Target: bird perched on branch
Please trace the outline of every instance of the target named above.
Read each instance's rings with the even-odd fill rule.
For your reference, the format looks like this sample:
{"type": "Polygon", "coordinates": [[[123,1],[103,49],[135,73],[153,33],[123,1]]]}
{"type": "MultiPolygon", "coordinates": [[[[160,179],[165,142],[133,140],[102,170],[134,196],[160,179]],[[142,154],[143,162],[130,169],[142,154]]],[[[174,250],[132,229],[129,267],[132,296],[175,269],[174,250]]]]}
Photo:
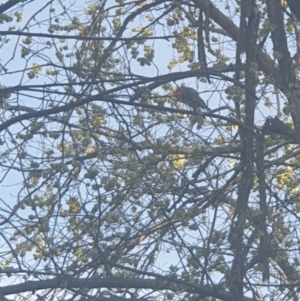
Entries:
{"type": "Polygon", "coordinates": [[[211,111],[210,110],[198,93],[195,89],[188,87],[181,87],[176,90],[173,95],[178,100],[176,101],[180,101],[185,104],[189,106],[195,110],[199,109],[197,108],[205,109],[209,111],[211,111]]]}

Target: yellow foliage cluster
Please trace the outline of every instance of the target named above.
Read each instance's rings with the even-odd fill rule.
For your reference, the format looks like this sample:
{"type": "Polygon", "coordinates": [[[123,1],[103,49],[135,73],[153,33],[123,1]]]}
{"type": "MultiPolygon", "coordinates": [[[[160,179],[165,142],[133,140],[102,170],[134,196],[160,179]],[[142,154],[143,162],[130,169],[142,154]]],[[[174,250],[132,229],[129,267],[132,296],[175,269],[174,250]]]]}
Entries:
{"type": "Polygon", "coordinates": [[[293,179],[295,174],[292,168],[293,167],[287,166],[284,170],[277,175],[278,187],[281,188],[285,187],[286,186],[290,186],[291,182],[293,179]]]}
{"type": "Polygon", "coordinates": [[[186,164],[185,155],[183,154],[177,154],[175,155],[170,155],[169,157],[174,167],[176,167],[178,169],[182,169],[184,168],[186,164]]]}

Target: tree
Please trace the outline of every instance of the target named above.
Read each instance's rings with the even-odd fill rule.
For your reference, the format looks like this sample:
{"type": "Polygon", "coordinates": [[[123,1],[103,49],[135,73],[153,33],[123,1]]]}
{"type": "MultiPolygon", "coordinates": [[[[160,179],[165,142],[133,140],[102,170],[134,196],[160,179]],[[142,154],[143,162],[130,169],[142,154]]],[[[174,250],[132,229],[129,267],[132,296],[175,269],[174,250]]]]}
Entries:
{"type": "Polygon", "coordinates": [[[194,0],[110,1],[20,1],[10,0],[0,6],[2,28],[1,35],[1,162],[1,279],[0,300],[105,300],[115,301],[148,300],[297,300],[299,296],[299,169],[300,155],[299,24],[293,12],[280,0],[250,0],[232,1],[227,6],[219,1],[194,0]],[[195,89],[211,110],[203,112],[205,120],[195,111],[174,99],[173,92],[183,86],[195,89]]]}

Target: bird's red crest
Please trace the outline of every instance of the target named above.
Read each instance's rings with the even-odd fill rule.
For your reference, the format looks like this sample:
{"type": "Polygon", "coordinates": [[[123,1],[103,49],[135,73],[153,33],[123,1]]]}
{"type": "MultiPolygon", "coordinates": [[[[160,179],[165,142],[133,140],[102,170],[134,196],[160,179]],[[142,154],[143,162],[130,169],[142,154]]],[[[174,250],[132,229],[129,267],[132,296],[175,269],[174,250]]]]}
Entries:
{"type": "Polygon", "coordinates": [[[182,98],[182,93],[178,88],[174,93],[174,95],[176,98],[178,100],[182,98]]]}

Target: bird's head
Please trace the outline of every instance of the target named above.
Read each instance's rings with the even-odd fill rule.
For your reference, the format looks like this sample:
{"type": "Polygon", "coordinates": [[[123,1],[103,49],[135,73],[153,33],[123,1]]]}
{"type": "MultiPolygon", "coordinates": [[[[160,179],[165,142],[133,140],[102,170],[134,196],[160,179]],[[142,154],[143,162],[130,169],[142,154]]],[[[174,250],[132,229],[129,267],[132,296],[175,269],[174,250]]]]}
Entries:
{"type": "Polygon", "coordinates": [[[173,95],[177,100],[181,100],[183,95],[181,90],[179,89],[177,89],[173,94],[173,95]]]}

